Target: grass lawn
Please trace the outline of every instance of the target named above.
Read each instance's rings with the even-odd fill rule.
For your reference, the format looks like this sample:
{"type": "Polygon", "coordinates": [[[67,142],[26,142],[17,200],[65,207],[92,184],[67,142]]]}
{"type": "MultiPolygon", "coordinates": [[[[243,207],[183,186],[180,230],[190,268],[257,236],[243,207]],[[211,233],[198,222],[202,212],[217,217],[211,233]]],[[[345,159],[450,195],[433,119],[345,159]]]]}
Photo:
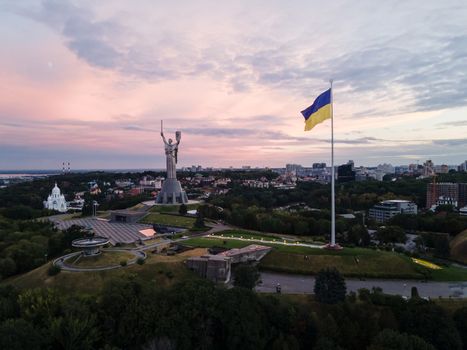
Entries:
{"type": "Polygon", "coordinates": [[[183,216],[166,214],[151,212],[139,222],[144,223],[154,224],[154,223],[172,226],[187,228],[191,228],[194,224],[196,218],[183,216]]]}
{"type": "Polygon", "coordinates": [[[450,248],[451,258],[462,263],[467,263],[467,230],[464,230],[464,231],[455,236],[450,243],[450,248]]]}
{"type": "MultiPolygon", "coordinates": [[[[150,210],[150,212],[165,213],[178,213],[180,205],[154,205],[150,210]]],[[[185,206],[187,206],[187,210],[193,210],[198,208],[200,204],[199,203],[195,203],[193,204],[189,204],[185,206]]]]}
{"type": "Polygon", "coordinates": [[[64,261],[71,266],[82,267],[91,267],[108,266],[119,265],[121,261],[127,261],[135,258],[134,254],[126,252],[118,251],[103,251],[100,255],[92,257],[80,257],[76,263],[77,257],[71,257],[64,261]]]}
{"type": "Polygon", "coordinates": [[[175,259],[162,261],[156,256],[149,255],[144,265],[135,264],[124,268],[112,270],[95,272],[69,272],[63,271],[55,276],[48,276],[47,271],[51,264],[51,262],[22,275],[13,277],[1,282],[2,285],[7,284],[11,284],[20,289],[29,288],[55,288],[61,292],[70,294],[77,293],[82,293],[91,295],[99,292],[107,281],[112,278],[130,274],[134,274],[146,281],[162,287],[167,287],[181,280],[194,279],[199,279],[196,275],[186,267],[180,259],[175,259]]]}
{"type": "MultiPolygon", "coordinates": [[[[260,267],[264,269],[290,273],[315,274],[323,268],[334,266],[347,277],[424,279],[426,275],[433,281],[467,281],[467,269],[452,266],[444,267],[440,270],[431,270],[415,264],[410,258],[398,253],[361,248],[345,248],[340,251],[335,251],[323,249],[297,246],[286,246],[265,241],[260,243],[275,248],[260,262],[260,267]],[[305,261],[305,255],[309,257],[305,261]]],[[[215,246],[230,248],[239,248],[258,243],[254,242],[231,240],[219,238],[204,238],[200,237],[182,241],[187,245],[207,248],[215,246]]]]}
{"type": "Polygon", "coordinates": [[[451,265],[452,266],[443,266],[443,268],[439,270],[430,270],[431,272],[431,276],[433,280],[440,281],[467,281],[467,269],[462,268],[451,265]]]}
{"type": "MultiPolygon", "coordinates": [[[[271,270],[284,272],[310,274],[315,274],[325,267],[336,267],[344,276],[351,277],[382,278],[423,278],[419,268],[404,256],[386,252],[375,252],[376,254],[358,254],[359,251],[343,254],[312,254],[308,255],[308,259],[302,254],[287,253],[276,249],[264,257],[260,264],[260,268],[271,270]]],[[[347,247],[341,252],[344,253],[347,247]]],[[[324,253],[329,251],[323,250],[324,253]]]]}
{"type": "Polygon", "coordinates": [[[229,248],[229,249],[236,248],[241,248],[251,244],[250,242],[244,241],[228,240],[216,239],[202,238],[193,238],[186,240],[180,242],[181,244],[194,247],[207,248],[213,247],[215,246],[229,248]],[[225,245],[224,243],[225,240],[225,245]]]}

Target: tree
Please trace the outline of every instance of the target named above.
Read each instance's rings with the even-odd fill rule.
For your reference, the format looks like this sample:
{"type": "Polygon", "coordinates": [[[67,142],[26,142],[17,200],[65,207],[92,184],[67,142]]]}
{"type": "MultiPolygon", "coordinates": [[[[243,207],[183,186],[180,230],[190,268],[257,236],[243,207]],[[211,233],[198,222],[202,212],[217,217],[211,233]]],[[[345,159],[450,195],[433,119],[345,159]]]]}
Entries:
{"type": "Polygon", "coordinates": [[[399,318],[400,328],[401,332],[404,332],[418,336],[430,343],[437,349],[442,350],[462,350],[462,345],[461,338],[455,326],[454,322],[441,307],[431,302],[427,302],[421,299],[410,299],[405,310],[401,314],[399,318]]]}
{"type": "Polygon", "coordinates": [[[235,270],[234,285],[238,287],[243,287],[249,289],[253,289],[258,282],[260,278],[260,274],[257,268],[251,265],[241,264],[235,270]]]}
{"type": "Polygon", "coordinates": [[[186,215],[188,210],[187,206],[183,203],[182,203],[179,208],[179,214],[184,216],[185,215],[186,215]]]}
{"type": "Polygon", "coordinates": [[[349,242],[359,246],[367,246],[370,244],[371,238],[369,234],[367,229],[363,226],[358,224],[353,226],[352,227],[348,233],[348,240],[349,242]]]}
{"type": "Polygon", "coordinates": [[[28,350],[40,349],[41,339],[38,332],[34,328],[31,323],[28,322],[23,319],[9,319],[0,324],[0,348],[3,349],[30,349],[28,350]]]}
{"type": "Polygon", "coordinates": [[[6,207],[3,211],[3,216],[4,216],[11,219],[18,220],[23,220],[32,219],[35,215],[35,211],[30,207],[23,205],[17,205],[19,206],[6,207]]]}
{"type": "Polygon", "coordinates": [[[50,328],[51,337],[58,346],[58,348],[69,349],[77,349],[90,350],[95,349],[95,344],[99,338],[95,315],[91,315],[88,313],[82,311],[78,313],[68,313],[64,316],[55,318],[51,321],[50,328]]]}
{"type": "Polygon", "coordinates": [[[461,337],[461,339],[464,345],[464,349],[467,349],[467,306],[465,306],[455,311],[453,318],[456,327],[461,337]]]}
{"type": "Polygon", "coordinates": [[[434,243],[434,254],[439,257],[444,258],[448,258],[450,255],[450,246],[449,241],[448,234],[438,234],[435,236],[434,243]]]}
{"type": "Polygon", "coordinates": [[[328,338],[320,338],[317,342],[315,346],[312,348],[315,350],[343,350],[343,348],[336,344],[332,339],[328,338]]]}
{"type": "Polygon", "coordinates": [[[406,236],[404,231],[401,227],[397,226],[385,226],[379,228],[376,234],[377,239],[382,243],[404,243],[406,240],[406,236]]]}
{"type": "Polygon", "coordinates": [[[194,226],[196,228],[204,228],[205,226],[204,219],[202,215],[198,214],[195,221],[194,226]]]}
{"type": "Polygon", "coordinates": [[[420,337],[414,335],[402,334],[390,329],[385,329],[376,336],[368,350],[402,350],[400,349],[409,350],[436,350],[432,345],[428,343],[420,337]]]}
{"type": "Polygon", "coordinates": [[[437,214],[438,213],[444,212],[446,213],[450,213],[454,212],[455,207],[453,205],[449,204],[441,204],[443,205],[438,205],[435,210],[437,214]]]}
{"type": "Polygon", "coordinates": [[[334,304],[345,300],[346,290],[346,284],[344,279],[336,268],[327,268],[318,272],[315,282],[314,289],[315,296],[317,301],[324,303],[330,304],[334,304]]]}
{"type": "Polygon", "coordinates": [[[8,277],[15,274],[16,270],[16,265],[14,260],[10,258],[2,258],[4,259],[0,259],[0,279],[8,277]]]}
{"type": "Polygon", "coordinates": [[[18,299],[18,290],[10,285],[0,285],[0,323],[10,318],[15,318],[19,316],[19,307],[17,299],[18,299]]]}

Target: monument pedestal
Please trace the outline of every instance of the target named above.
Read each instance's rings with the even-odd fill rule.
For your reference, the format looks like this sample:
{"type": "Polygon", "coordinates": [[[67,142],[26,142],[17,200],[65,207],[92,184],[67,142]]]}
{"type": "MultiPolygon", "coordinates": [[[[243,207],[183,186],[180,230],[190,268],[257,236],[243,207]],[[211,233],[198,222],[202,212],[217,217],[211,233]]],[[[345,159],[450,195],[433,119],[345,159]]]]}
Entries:
{"type": "Polygon", "coordinates": [[[183,190],[179,181],[172,178],[167,178],[163,183],[162,188],[156,199],[156,204],[188,204],[188,198],[185,191],[183,190]]]}

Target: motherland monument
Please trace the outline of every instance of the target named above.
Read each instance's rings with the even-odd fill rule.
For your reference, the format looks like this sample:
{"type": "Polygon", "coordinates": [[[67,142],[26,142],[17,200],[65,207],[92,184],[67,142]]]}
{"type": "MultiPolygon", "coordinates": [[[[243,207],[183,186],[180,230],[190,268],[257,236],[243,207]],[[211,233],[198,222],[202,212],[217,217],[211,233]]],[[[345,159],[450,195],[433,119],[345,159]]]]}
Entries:
{"type": "Polygon", "coordinates": [[[163,183],[162,188],[156,199],[156,204],[185,204],[189,202],[185,191],[183,191],[180,183],[176,177],[176,166],[178,158],[178,149],[181,138],[181,131],[176,131],[176,143],[173,143],[173,139],[166,140],[163,131],[163,122],[161,119],[161,134],[165,147],[167,177],[163,183]]]}

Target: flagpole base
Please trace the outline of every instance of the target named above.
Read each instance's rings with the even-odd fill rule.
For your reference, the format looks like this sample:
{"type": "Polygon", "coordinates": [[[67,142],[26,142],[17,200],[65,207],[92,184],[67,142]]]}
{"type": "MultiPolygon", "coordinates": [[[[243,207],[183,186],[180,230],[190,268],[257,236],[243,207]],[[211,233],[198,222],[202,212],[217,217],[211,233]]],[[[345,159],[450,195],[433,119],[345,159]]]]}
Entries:
{"type": "Polygon", "coordinates": [[[344,248],[338,244],[337,243],[333,245],[330,243],[329,243],[324,246],[324,249],[333,250],[341,250],[344,248]]]}

